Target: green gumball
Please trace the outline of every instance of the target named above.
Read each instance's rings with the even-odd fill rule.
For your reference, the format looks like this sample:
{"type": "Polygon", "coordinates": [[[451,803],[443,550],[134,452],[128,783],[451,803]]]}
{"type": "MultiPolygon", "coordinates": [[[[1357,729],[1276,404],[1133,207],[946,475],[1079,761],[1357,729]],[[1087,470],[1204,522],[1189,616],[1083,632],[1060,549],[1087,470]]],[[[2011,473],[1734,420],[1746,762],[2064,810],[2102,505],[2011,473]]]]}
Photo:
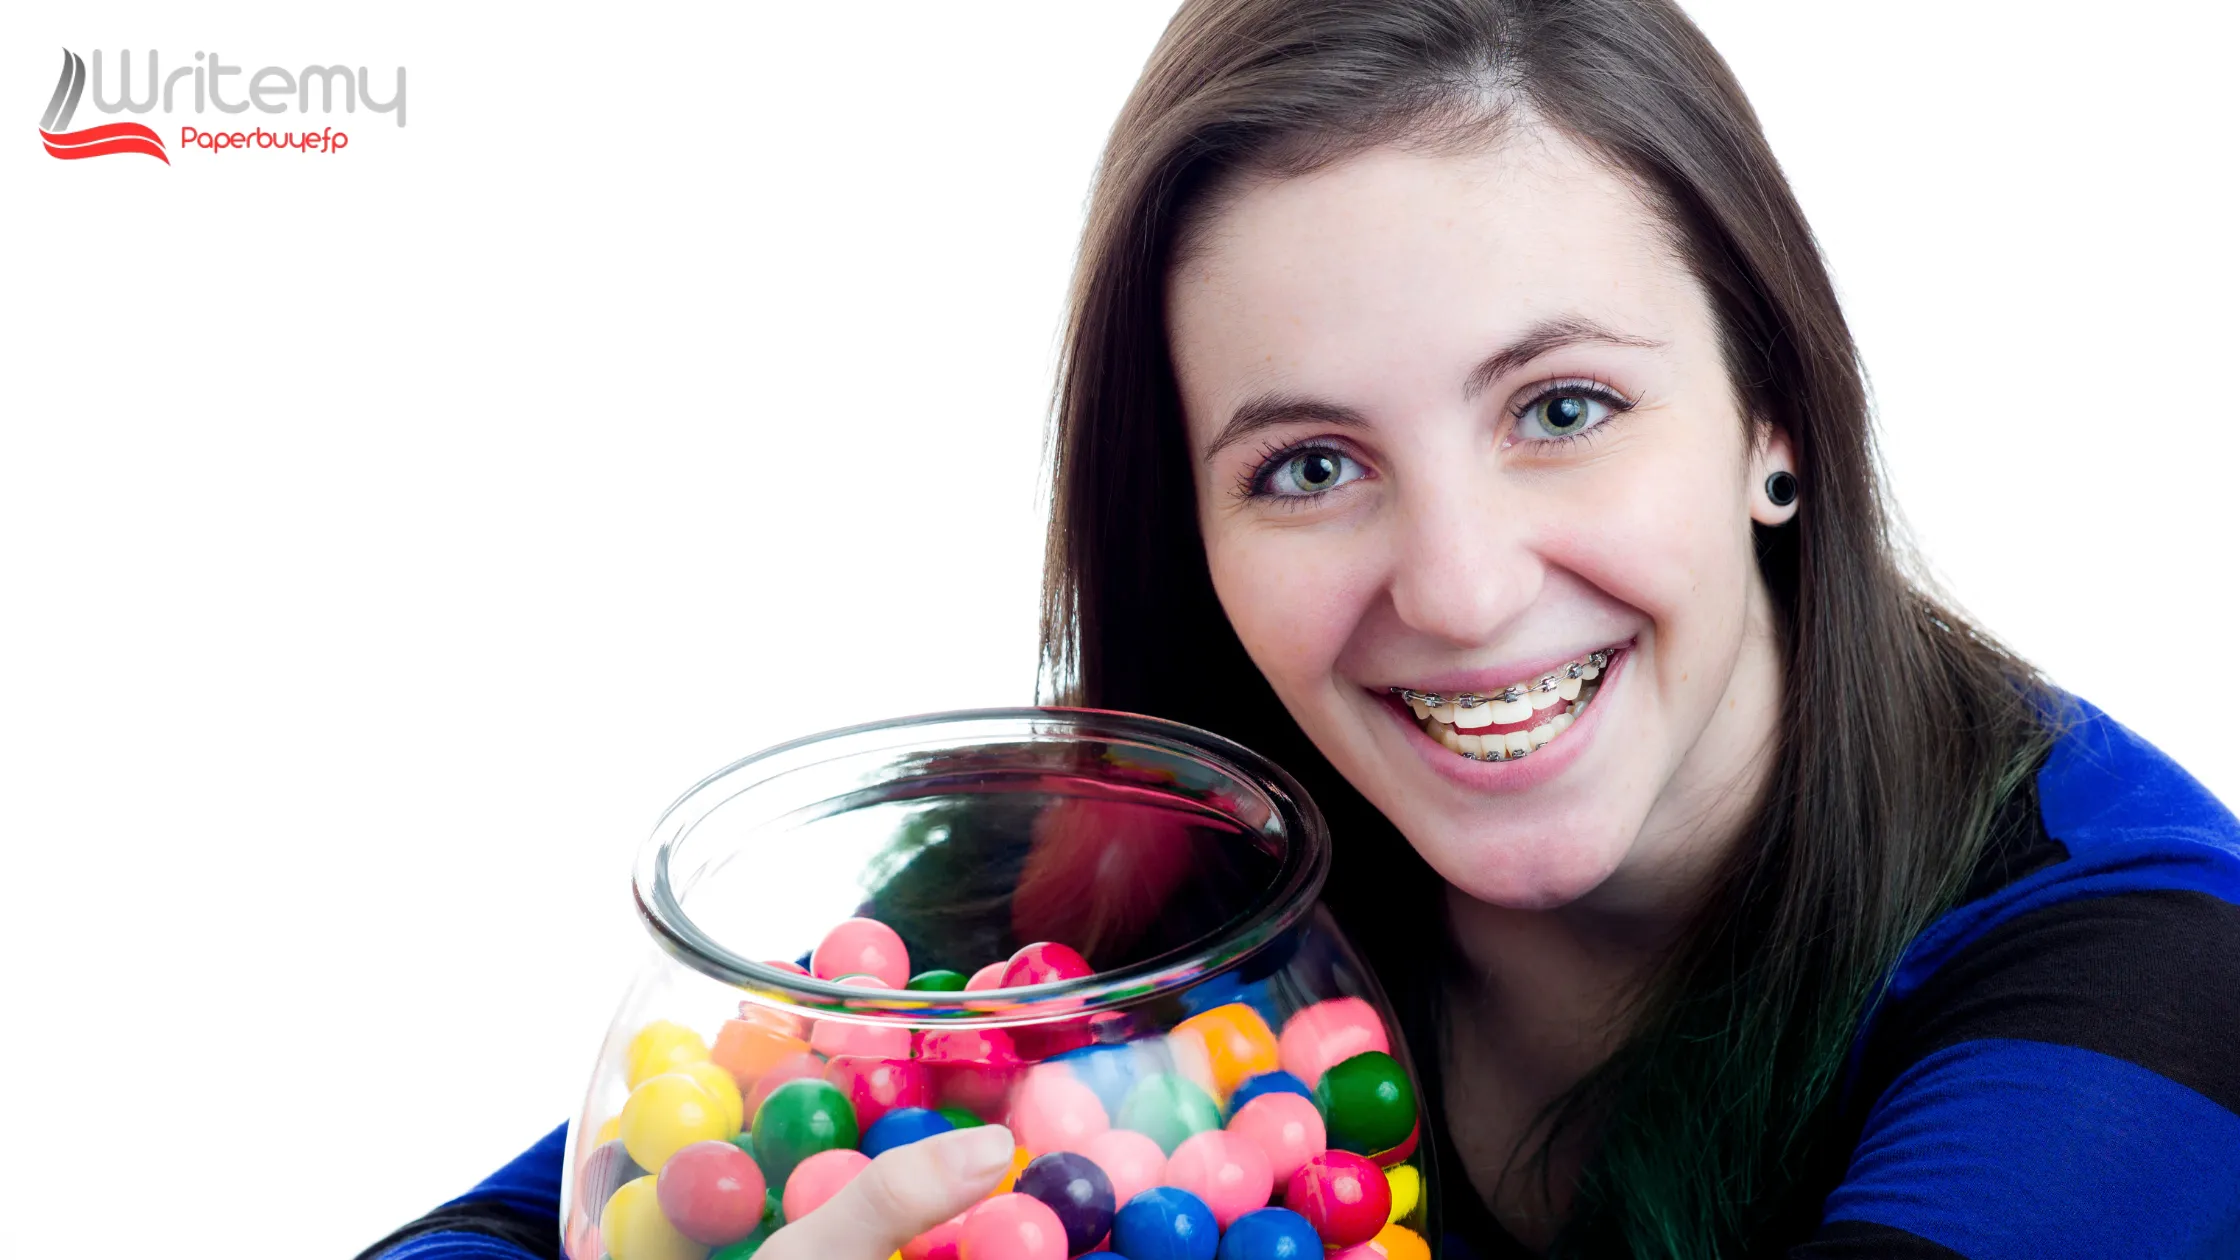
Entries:
{"type": "Polygon", "coordinates": [[[857,1119],[848,1099],[833,1085],[820,1079],[804,1078],[785,1082],[767,1096],[756,1113],[751,1136],[753,1150],[770,1187],[783,1187],[796,1166],[809,1156],[828,1150],[855,1147],[859,1134],[857,1119]]]}
{"type": "Polygon", "coordinates": [[[1359,1154],[1373,1154],[1391,1149],[1407,1139],[1417,1123],[1417,1097],[1406,1073],[1392,1055],[1371,1050],[1351,1057],[1328,1069],[1316,1087],[1316,1100],[1325,1117],[1331,1147],[1359,1154]]]}
{"type": "Polygon", "coordinates": [[[906,988],[912,991],[943,992],[959,992],[964,990],[969,978],[955,971],[943,969],[933,969],[918,974],[908,980],[906,988]]]}
{"type": "Polygon", "coordinates": [[[1222,1127],[1219,1105],[1203,1089],[1181,1075],[1159,1074],[1143,1078],[1125,1095],[1114,1122],[1116,1127],[1149,1135],[1169,1156],[1186,1139],[1197,1133],[1222,1127]]]}

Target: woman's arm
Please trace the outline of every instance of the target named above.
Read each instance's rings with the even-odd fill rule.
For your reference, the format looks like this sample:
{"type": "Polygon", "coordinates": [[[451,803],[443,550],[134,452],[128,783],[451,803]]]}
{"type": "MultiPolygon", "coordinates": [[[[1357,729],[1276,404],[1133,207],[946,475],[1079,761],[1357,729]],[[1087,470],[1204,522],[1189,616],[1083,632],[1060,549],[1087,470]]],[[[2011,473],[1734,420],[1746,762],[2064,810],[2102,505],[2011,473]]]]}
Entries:
{"type": "Polygon", "coordinates": [[[561,1175],[567,1132],[565,1123],[467,1193],[436,1208],[361,1252],[356,1260],[558,1260],[561,1251],[558,1230],[561,1175]]]}

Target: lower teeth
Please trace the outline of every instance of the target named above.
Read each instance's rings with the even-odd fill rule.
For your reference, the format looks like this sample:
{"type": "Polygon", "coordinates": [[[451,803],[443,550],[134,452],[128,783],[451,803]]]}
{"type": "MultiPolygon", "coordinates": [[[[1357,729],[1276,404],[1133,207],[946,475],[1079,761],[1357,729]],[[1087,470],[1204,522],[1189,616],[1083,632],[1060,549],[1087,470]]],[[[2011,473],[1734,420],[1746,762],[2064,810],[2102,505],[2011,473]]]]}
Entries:
{"type": "MultiPolygon", "coordinates": [[[[1449,749],[1468,759],[1488,762],[1518,760],[1553,742],[1569,729],[1583,713],[1600,686],[1591,682],[1568,707],[1566,711],[1549,722],[1559,724],[1546,741],[1530,744],[1522,750],[1504,746],[1498,750],[1489,748],[1482,753],[1473,753],[1466,750],[1449,749]]],[[[1424,724],[1425,732],[1439,738],[1432,728],[1443,724],[1431,719],[1424,724]]],[[[1495,735],[1478,737],[1503,740],[1503,736],[1495,735]]]]}

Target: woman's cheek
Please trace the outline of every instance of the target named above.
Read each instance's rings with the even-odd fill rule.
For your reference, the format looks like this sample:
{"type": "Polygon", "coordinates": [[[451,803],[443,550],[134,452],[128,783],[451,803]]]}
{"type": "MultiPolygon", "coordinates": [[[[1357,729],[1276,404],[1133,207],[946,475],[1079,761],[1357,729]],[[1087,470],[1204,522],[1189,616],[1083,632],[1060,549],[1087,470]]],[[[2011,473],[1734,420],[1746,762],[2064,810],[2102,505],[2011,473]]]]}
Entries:
{"type": "Polygon", "coordinates": [[[1209,566],[1221,605],[1249,656],[1279,692],[1292,696],[1326,678],[1360,619],[1364,598],[1357,588],[1371,585],[1358,578],[1344,548],[1306,537],[1307,531],[1287,531],[1277,534],[1222,540],[1209,545],[1209,566]]]}

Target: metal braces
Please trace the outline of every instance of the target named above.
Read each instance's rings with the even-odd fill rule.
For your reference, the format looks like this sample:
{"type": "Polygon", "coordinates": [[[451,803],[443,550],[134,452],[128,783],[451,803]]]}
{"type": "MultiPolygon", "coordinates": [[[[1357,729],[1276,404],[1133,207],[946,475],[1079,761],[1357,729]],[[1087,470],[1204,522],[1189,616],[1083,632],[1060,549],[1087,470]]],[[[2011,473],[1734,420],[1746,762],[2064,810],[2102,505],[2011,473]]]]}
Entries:
{"type": "Polygon", "coordinates": [[[1599,671],[1605,669],[1613,653],[1605,650],[1591,653],[1582,661],[1569,663],[1561,670],[1544,676],[1531,684],[1513,685],[1491,696],[1463,693],[1450,697],[1398,687],[1390,688],[1390,692],[1410,702],[1434,708],[1450,702],[1458,708],[1473,709],[1492,701],[1516,702],[1535,692],[1544,694],[1556,691],[1564,680],[1580,678],[1584,667],[1591,667],[1599,671]]]}

